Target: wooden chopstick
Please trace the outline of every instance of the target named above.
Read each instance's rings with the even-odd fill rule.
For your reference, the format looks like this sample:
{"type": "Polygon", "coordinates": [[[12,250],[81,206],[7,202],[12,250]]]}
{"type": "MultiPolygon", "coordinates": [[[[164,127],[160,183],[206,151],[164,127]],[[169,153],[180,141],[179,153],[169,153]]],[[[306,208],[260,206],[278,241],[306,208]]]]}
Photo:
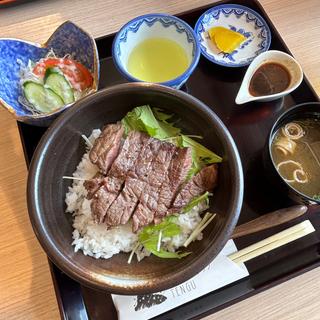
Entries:
{"type": "Polygon", "coordinates": [[[245,248],[228,256],[230,259],[236,263],[240,263],[248,261],[256,257],[300,238],[315,231],[313,226],[309,220],[305,220],[305,221],[287,229],[267,238],[245,248]]]}
{"type": "Polygon", "coordinates": [[[231,259],[234,259],[253,251],[278,240],[287,236],[292,233],[303,230],[304,228],[304,223],[309,220],[307,220],[302,223],[300,223],[290,228],[284,230],[265,239],[251,245],[231,255],[231,259]]]}
{"type": "Polygon", "coordinates": [[[308,209],[308,207],[304,205],[295,205],[290,207],[277,210],[263,215],[257,218],[246,223],[240,225],[236,227],[232,235],[232,239],[240,238],[247,235],[271,228],[275,226],[280,225],[297,218],[303,215],[308,209]]]}

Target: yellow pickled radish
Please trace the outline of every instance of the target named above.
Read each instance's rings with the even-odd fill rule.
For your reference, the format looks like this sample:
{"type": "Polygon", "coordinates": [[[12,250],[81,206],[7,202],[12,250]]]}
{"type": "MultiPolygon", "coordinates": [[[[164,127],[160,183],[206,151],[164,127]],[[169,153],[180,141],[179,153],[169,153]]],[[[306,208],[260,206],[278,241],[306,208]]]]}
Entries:
{"type": "Polygon", "coordinates": [[[218,26],[219,27],[214,27],[210,29],[208,31],[210,39],[214,42],[218,49],[225,53],[230,53],[234,51],[237,47],[239,47],[242,42],[246,39],[243,35],[238,32],[222,27],[218,26]]]}

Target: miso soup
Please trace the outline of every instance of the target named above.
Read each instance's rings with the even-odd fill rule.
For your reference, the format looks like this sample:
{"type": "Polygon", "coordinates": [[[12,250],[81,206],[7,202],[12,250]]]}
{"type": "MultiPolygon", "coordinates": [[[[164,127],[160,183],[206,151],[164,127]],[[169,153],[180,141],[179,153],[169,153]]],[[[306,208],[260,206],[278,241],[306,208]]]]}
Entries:
{"type": "Polygon", "coordinates": [[[284,180],[295,189],[305,195],[318,200],[320,199],[320,118],[311,118],[309,119],[301,119],[288,123],[280,128],[276,133],[272,142],[271,150],[273,161],[277,170],[284,180]]]}

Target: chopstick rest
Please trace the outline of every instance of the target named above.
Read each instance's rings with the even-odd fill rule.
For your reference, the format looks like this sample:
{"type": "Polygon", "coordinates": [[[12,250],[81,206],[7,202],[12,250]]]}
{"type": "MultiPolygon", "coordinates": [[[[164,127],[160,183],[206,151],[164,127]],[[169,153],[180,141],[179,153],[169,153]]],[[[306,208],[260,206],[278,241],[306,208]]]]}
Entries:
{"type": "Polygon", "coordinates": [[[314,227],[309,220],[306,220],[294,226],[287,229],[267,238],[249,246],[239,251],[229,255],[228,258],[237,263],[242,263],[250,260],[265,253],[282,246],[307,235],[315,231],[314,227]]]}

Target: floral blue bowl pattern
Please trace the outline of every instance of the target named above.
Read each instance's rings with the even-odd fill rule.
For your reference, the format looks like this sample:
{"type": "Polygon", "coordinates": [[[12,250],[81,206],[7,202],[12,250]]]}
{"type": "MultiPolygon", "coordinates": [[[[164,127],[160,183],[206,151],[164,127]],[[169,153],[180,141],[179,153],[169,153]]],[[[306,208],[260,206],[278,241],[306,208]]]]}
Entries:
{"type": "Polygon", "coordinates": [[[38,44],[16,39],[0,39],[0,104],[2,105],[14,115],[17,120],[34,125],[45,126],[49,125],[56,116],[71,105],[68,105],[58,110],[48,114],[34,115],[19,103],[19,97],[23,94],[20,82],[20,63],[27,65],[29,60],[36,62],[47,55],[51,48],[57,56],[62,57],[69,55],[75,60],[81,63],[89,69],[93,75],[94,79],[94,91],[97,90],[99,78],[99,62],[97,49],[94,39],[88,34],[70,21],[67,21],[58,28],[44,45],[38,44]]]}
{"type": "Polygon", "coordinates": [[[269,49],[271,42],[271,32],[265,20],[255,11],[245,6],[233,4],[222,4],[214,7],[206,11],[198,20],[195,27],[195,31],[199,42],[202,54],[209,60],[220,65],[230,67],[239,67],[249,65],[253,59],[261,53],[266,51],[269,49]],[[221,26],[240,33],[247,39],[235,50],[230,55],[219,51],[219,50],[208,36],[208,31],[211,27],[221,26]]]}
{"type": "Polygon", "coordinates": [[[197,65],[200,57],[200,48],[194,32],[192,29],[187,23],[176,17],[165,14],[149,14],[137,17],[125,24],[117,34],[113,42],[112,53],[115,64],[121,74],[130,81],[141,81],[130,74],[127,70],[126,64],[129,56],[133,48],[140,42],[148,38],[157,37],[167,38],[177,42],[184,48],[190,60],[190,64],[188,68],[183,74],[176,78],[165,82],[159,83],[161,84],[178,89],[185,83],[197,65]]]}

